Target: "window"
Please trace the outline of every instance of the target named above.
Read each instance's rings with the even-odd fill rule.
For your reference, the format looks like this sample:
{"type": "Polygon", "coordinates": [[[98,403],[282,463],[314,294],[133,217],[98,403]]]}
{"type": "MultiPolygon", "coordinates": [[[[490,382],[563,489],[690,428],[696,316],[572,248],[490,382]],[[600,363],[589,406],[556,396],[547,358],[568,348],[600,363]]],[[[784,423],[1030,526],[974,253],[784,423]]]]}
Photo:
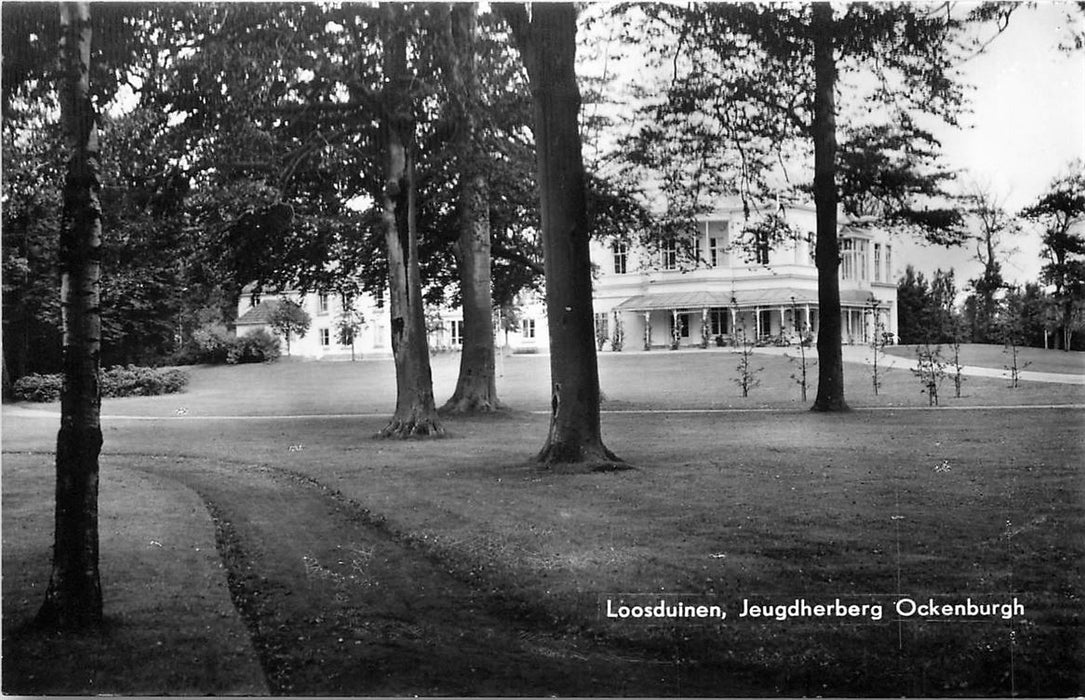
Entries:
{"type": "Polygon", "coordinates": [[[873,260],[874,272],[873,279],[877,282],[882,280],[881,267],[881,244],[875,243],[873,245],[873,260]]]}
{"type": "Polygon", "coordinates": [[[709,257],[708,262],[711,267],[728,266],[726,251],[728,244],[728,221],[710,221],[707,225],[707,230],[709,249],[709,257]]]}
{"type": "Polygon", "coordinates": [[[612,248],[613,252],[614,270],[614,274],[627,274],[628,244],[621,241],[614,241],[612,248]]]}
{"type": "Polygon", "coordinates": [[[330,347],[330,329],[326,328],[320,328],[319,331],[320,345],[323,347],[330,347]]]}
{"type": "Polygon", "coordinates": [[[609,338],[609,314],[605,312],[598,312],[594,314],[594,324],[597,341],[609,338]]]}
{"type": "Polygon", "coordinates": [[[852,280],[856,278],[856,270],[854,241],[851,239],[842,239],[840,242],[840,253],[841,257],[840,276],[842,280],[852,280]]]}
{"type": "Polygon", "coordinates": [[[760,265],[769,265],[769,260],[771,247],[769,231],[762,227],[757,230],[754,244],[755,248],[755,262],[760,265]]]}
{"type": "Polygon", "coordinates": [[[893,274],[891,256],[891,247],[887,244],[885,247],[885,275],[886,281],[891,281],[893,278],[893,274]]]}
{"type": "Polygon", "coordinates": [[[328,313],[329,303],[329,298],[327,293],[322,292],[318,294],[318,314],[322,315],[328,313]]]}
{"type": "Polygon", "coordinates": [[[869,249],[868,241],[864,240],[856,240],[856,265],[859,279],[865,281],[869,278],[868,247],[869,249]]]}
{"type": "Polygon", "coordinates": [[[772,311],[768,310],[758,310],[758,321],[760,325],[760,333],[761,337],[771,336],[772,318],[772,311]]]}
{"type": "Polygon", "coordinates": [[[809,259],[811,263],[816,263],[816,234],[813,232],[807,232],[806,237],[809,259]]]}
{"type": "Polygon", "coordinates": [[[701,240],[699,236],[694,239],[693,254],[693,261],[695,265],[699,266],[702,259],[702,251],[701,240]]]}
{"type": "Polygon", "coordinates": [[[459,346],[463,344],[463,320],[451,320],[449,322],[450,326],[451,344],[454,345],[459,346]]]}
{"type": "Polygon", "coordinates": [[[536,335],[535,319],[522,319],[522,335],[524,339],[534,339],[536,335]]]}
{"type": "Polygon", "coordinates": [[[712,309],[709,316],[710,324],[710,332],[712,336],[721,335],[727,335],[729,331],[730,310],[726,309],[712,309]]]}
{"type": "Polygon", "coordinates": [[[677,243],[673,240],[663,242],[661,249],[661,265],[663,270],[673,270],[677,269],[677,243]]]}

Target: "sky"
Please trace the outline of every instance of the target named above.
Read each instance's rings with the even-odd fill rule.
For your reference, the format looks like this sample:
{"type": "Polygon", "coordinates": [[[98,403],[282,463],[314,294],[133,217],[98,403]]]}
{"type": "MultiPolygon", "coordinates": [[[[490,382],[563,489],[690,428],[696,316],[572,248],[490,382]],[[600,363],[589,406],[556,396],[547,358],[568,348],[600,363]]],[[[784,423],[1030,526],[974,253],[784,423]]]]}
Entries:
{"type": "MultiPolygon", "coordinates": [[[[1042,2],[1034,8],[1024,7],[1015,12],[1005,33],[963,67],[965,81],[975,86],[972,96],[973,113],[963,120],[964,129],[943,128],[939,133],[948,166],[962,170],[964,178],[988,187],[1010,212],[1016,212],[1036,200],[1058,174],[1065,172],[1073,158],[1085,159],[1085,51],[1067,54],[1056,47],[1069,36],[1067,12],[1079,12],[1065,2],[1042,2]]],[[[937,268],[955,268],[958,289],[981,272],[981,265],[973,259],[975,246],[952,249],[928,246],[902,241],[896,259],[911,263],[929,275],[937,268]]],[[[1003,277],[1019,284],[1038,279],[1041,264],[1037,233],[1024,232],[1005,247],[1018,249],[1003,262],[1003,277]]]]}

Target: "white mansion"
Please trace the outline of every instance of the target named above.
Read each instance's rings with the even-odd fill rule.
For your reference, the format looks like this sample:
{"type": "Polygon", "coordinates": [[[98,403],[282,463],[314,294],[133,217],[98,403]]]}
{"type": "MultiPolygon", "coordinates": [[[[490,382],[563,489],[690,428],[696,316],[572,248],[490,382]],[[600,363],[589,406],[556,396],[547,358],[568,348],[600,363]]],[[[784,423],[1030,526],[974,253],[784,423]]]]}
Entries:
{"type": "MultiPolygon", "coordinates": [[[[641,351],[659,348],[727,345],[744,335],[749,341],[767,344],[789,344],[815,338],[820,326],[814,249],[815,211],[809,207],[789,207],[781,213],[791,233],[773,244],[750,234],[750,224],[764,219],[756,210],[747,221],[742,205],[721,208],[702,218],[696,238],[649,247],[623,241],[593,242],[591,252],[596,273],[593,300],[598,338],[603,351],[641,351]]],[[[857,222],[844,222],[840,229],[840,289],[844,343],[867,343],[879,333],[895,337],[897,329],[897,296],[892,251],[886,232],[857,222]]],[[[343,313],[340,298],[326,294],[301,295],[289,292],[284,295],[300,303],[312,318],[311,328],[303,338],[291,338],[291,354],[311,358],[350,358],[352,350],[338,330],[343,313]]],[[[518,329],[495,333],[496,342],[514,352],[544,351],[547,347],[545,305],[532,298],[521,305],[518,329]]],[[[390,354],[388,308],[379,308],[372,298],[355,301],[363,322],[354,339],[354,350],[360,357],[390,354]]],[[[430,344],[433,349],[453,349],[462,343],[462,313],[458,308],[431,311],[430,344]]],[[[238,308],[237,335],[268,327],[271,306],[280,295],[269,294],[263,302],[245,293],[238,308]]]]}

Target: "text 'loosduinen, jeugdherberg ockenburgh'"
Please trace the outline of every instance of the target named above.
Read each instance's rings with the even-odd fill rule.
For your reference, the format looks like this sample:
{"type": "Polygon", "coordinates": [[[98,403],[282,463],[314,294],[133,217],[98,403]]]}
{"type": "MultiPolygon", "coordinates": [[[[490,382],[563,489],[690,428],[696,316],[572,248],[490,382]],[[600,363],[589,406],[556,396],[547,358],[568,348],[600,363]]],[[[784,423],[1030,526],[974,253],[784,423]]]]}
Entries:
{"type": "Polygon", "coordinates": [[[745,597],[730,611],[738,614],[731,615],[726,605],[702,600],[690,600],[689,595],[676,598],[638,594],[618,597],[601,597],[600,610],[605,618],[616,620],[633,620],[662,622],[669,621],[757,620],[774,621],[830,619],[859,621],[863,620],[882,621],[888,607],[897,615],[896,619],[997,619],[1008,620],[1021,617],[1026,611],[1016,596],[1008,601],[977,601],[968,596],[962,601],[937,601],[931,598],[917,600],[906,596],[896,597],[884,602],[844,602],[839,597],[829,602],[811,602],[804,598],[797,598],[786,602],[756,601],[745,597]]]}

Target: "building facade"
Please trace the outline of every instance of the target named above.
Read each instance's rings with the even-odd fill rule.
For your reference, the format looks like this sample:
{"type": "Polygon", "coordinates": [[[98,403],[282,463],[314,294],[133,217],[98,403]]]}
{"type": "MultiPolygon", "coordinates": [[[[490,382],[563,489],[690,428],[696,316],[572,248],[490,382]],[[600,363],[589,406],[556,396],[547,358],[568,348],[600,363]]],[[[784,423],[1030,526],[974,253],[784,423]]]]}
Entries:
{"type": "MultiPolygon", "coordinates": [[[[277,335],[270,322],[275,308],[285,298],[298,304],[310,316],[311,324],[304,336],[291,335],[288,345],[280,335],[282,353],[296,358],[339,360],[391,357],[390,316],[387,304],[368,295],[360,295],[347,304],[339,295],[324,293],[301,293],[295,290],[256,292],[251,284],[244,289],[239,302],[235,327],[239,337],[261,330],[277,335]]],[[[519,306],[519,316],[505,325],[495,316],[495,343],[513,353],[536,353],[548,350],[545,307],[539,300],[526,295],[519,306]]],[[[460,308],[428,308],[427,313],[428,344],[432,352],[458,351],[463,341],[463,314],[460,308]]]]}
{"type": "MultiPolygon", "coordinates": [[[[742,336],[754,343],[784,345],[815,341],[820,325],[817,270],[814,259],[816,221],[814,208],[800,207],[749,213],[739,204],[718,210],[700,220],[694,236],[647,245],[621,240],[594,243],[592,254],[598,271],[593,300],[598,335],[604,347],[647,350],[655,348],[736,344],[742,336]]],[[[897,295],[892,246],[885,231],[857,222],[843,224],[839,236],[841,253],[840,282],[844,344],[868,343],[876,337],[895,338],[897,327],[897,295]]]]}
{"type": "MultiPolygon", "coordinates": [[[[743,341],[780,346],[815,341],[820,327],[817,274],[814,261],[815,213],[812,207],[797,206],[750,212],[738,204],[721,208],[700,219],[695,234],[649,245],[624,239],[592,242],[591,253],[596,276],[593,297],[598,346],[603,351],[641,351],[666,348],[731,346],[743,341]]],[[[268,330],[272,308],[283,296],[302,305],[313,321],[306,336],[290,338],[290,355],[316,359],[343,359],[390,356],[390,320],[387,306],[368,296],[357,298],[349,309],[336,294],[277,292],[256,297],[247,287],[238,307],[237,333],[240,337],[261,328],[268,330]],[[354,336],[343,330],[353,324],[354,336]]],[[[886,232],[860,222],[844,222],[840,229],[840,287],[843,343],[866,344],[877,338],[895,339],[897,330],[897,275],[892,247],[886,232]]],[[[513,353],[545,352],[548,348],[545,306],[541,299],[525,295],[518,307],[518,317],[508,324],[495,317],[495,343],[513,353]]],[[[463,318],[461,309],[443,308],[426,311],[431,351],[453,351],[462,345],[463,318]]]]}

